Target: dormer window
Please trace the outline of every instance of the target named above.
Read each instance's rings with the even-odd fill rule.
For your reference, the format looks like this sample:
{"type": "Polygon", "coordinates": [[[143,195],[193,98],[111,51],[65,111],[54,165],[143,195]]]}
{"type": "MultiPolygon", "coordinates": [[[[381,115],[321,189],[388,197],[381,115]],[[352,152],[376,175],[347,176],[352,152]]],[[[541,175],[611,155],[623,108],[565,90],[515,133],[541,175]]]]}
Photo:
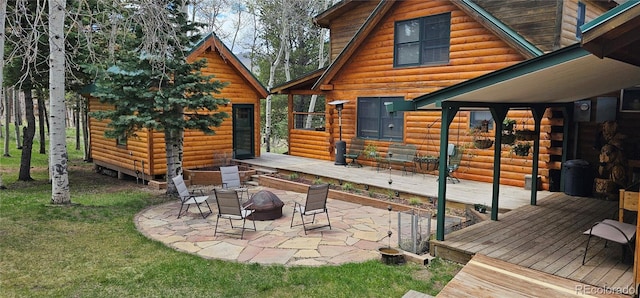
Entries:
{"type": "Polygon", "coordinates": [[[449,61],[451,14],[445,13],[421,18],[395,22],[395,27],[394,50],[394,66],[398,67],[447,63],[449,61]]]}

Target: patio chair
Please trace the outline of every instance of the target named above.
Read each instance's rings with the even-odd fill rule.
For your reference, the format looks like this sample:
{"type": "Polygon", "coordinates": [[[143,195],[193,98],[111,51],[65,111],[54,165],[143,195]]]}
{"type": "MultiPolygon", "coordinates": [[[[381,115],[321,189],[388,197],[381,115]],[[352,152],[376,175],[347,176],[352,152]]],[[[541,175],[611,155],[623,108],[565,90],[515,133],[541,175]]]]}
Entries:
{"type": "Polygon", "coordinates": [[[622,248],[622,262],[624,260],[627,247],[629,252],[633,258],[634,246],[634,242],[636,234],[636,224],[624,223],[624,214],[625,210],[634,211],[638,212],[638,202],[639,196],[637,192],[631,192],[620,189],[619,203],[618,220],[606,219],[600,222],[595,223],[592,227],[582,234],[589,235],[589,237],[587,241],[582,263],[584,266],[590,241],[592,236],[596,236],[605,240],[605,246],[606,248],[609,241],[615,242],[621,244],[622,248]]]}
{"type": "Polygon", "coordinates": [[[362,165],[357,162],[357,159],[361,154],[364,149],[364,139],[360,139],[360,138],[355,137],[353,138],[352,138],[350,143],[348,152],[344,154],[345,158],[351,159],[351,160],[346,166],[358,167],[362,167],[362,165]]]}
{"type": "Polygon", "coordinates": [[[206,195],[200,190],[200,195],[196,196],[191,194],[188,189],[185,183],[182,175],[178,175],[172,178],[173,182],[176,187],[181,203],[181,207],[178,216],[179,219],[182,214],[182,210],[185,205],[187,206],[184,212],[187,213],[190,206],[195,204],[203,218],[203,219],[212,214],[212,211],[209,205],[207,199],[210,197],[206,195]],[[205,214],[202,210],[200,206],[203,202],[209,210],[209,212],[205,214]]]}
{"type": "Polygon", "coordinates": [[[222,188],[227,189],[232,189],[239,193],[241,201],[244,197],[243,193],[247,193],[247,201],[249,198],[249,194],[247,186],[243,184],[240,178],[238,166],[227,166],[225,167],[220,167],[221,178],[222,182],[222,188]]]}
{"type": "Polygon", "coordinates": [[[460,182],[460,180],[452,175],[459,167],[461,161],[462,155],[462,151],[460,147],[453,144],[448,144],[447,151],[447,174],[446,179],[454,184],[460,182]]]}
{"type": "MultiPolygon", "coordinates": [[[[238,228],[233,226],[233,220],[242,220],[240,239],[243,239],[245,229],[251,229],[245,227],[247,217],[253,213],[254,210],[244,209],[252,204],[242,207],[236,191],[231,189],[214,189],[214,191],[219,212],[218,213],[214,233],[216,237],[219,220],[221,218],[229,219],[231,225],[231,229],[238,228]]],[[[255,221],[251,219],[253,223],[253,230],[256,231],[255,221]]],[[[232,234],[231,232],[226,234],[232,234]]]]}
{"type": "MultiPolygon", "coordinates": [[[[294,211],[293,213],[290,227],[292,227],[296,212],[300,213],[300,215],[305,234],[306,235],[308,230],[319,229],[317,228],[327,227],[331,228],[328,212],[326,205],[329,187],[328,183],[319,185],[313,185],[309,186],[306,201],[304,205],[295,202],[294,207],[294,211]],[[328,224],[311,227],[307,227],[307,224],[315,224],[315,215],[320,213],[326,213],[327,223],[328,224]],[[311,222],[305,222],[305,216],[313,216],[311,222]]],[[[295,225],[299,226],[300,224],[295,225]]]]}

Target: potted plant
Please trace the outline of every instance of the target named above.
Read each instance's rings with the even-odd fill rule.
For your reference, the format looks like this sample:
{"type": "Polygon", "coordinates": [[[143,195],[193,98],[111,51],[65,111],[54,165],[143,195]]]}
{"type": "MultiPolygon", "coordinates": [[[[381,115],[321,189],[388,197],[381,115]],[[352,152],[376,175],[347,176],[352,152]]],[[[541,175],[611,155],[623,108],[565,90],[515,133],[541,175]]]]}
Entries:
{"type": "Polygon", "coordinates": [[[421,156],[419,155],[414,158],[414,161],[418,163],[420,168],[422,169],[424,163],[425,167],[424,170],[429,171],[433,171],[437,169],[439,164],[439,160],[438,157],[434,156],[427,155],[421,156]]]}
{"type": "Polygon", "coordinates": [[[513,132],[507,133],[503,132],[502,135],[502,144],[512,145],[514,144],[516,140],[516,136],[513,132]]]}
{"type": "Polygon", "coordinates": [[[362,153],[365,159],[371,159],[369,160],[379,161],[380,157],[377,147],[375,144],[367,144],[364,149],[362,153]]]}
{"type": "Polygon", "coordinates": [[[528,142],[518,142],[512,146],[511,151],[517,155],[518,156],[527,156],[529,153],[531,148],[531,144],[528,142]]]}
{"type": "Polygon", "coordinates": [[[515,132],[516,138],[517,140],[526,141],[531,141],[535,140],[536,134],[535,136],[535,131],[526,129],[522,129],[524,130],[516,130],[515,132]]]}
{"type": "Polygon", "coordinates": [[[493,140],[488,137],[483,131],[484,130],[480,127],[475,127],[477,128],[472,129],[470,133],[472,135],[475,147],[479,149],[486,149],[490,148],[493,144],[493,140]]]}
{"type": "Polygon", "coordinates": [[[503,133],[504,131],[508,131],[512,132],[514,129],[514,125],[515,127],[516,120],[508,118],[506,118],[503,120],[502,127],[503,133]]]}

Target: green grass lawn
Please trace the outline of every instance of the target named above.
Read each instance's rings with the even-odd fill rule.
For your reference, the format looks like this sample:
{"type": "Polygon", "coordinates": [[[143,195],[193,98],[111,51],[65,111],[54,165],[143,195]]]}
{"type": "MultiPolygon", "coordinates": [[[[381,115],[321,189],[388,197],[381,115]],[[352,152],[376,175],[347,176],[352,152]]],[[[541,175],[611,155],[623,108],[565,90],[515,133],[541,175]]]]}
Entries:
{"type": "Polygon", "coordinates": [[[173,250],[160,243],[146,238],[137,231],[133,222],[134,215],[146,207],[171,199],[129,181],[119,180],[93,173],[93,165],[82,161],[82,152],[73,150],[75,139],[70,135],[68,149],[70,156],[69,169],[72,206],[54,206],[50,204],[51,191],[46,168],[47,156],[34,152],[32,175],[34,182],[16,182],[20,153],[12,143],[11,157],[0,157],[0,172],[7,190],[0,190],[0,297],[272,297],[400,297],[410,289],[434,295],[448,282],[459,269],[459,265],[435,259],[428,267],[410,263],[402,266],[388,266],[376,261],[338,266],[302,267],[269,266],[206,259],[173,250]]]}

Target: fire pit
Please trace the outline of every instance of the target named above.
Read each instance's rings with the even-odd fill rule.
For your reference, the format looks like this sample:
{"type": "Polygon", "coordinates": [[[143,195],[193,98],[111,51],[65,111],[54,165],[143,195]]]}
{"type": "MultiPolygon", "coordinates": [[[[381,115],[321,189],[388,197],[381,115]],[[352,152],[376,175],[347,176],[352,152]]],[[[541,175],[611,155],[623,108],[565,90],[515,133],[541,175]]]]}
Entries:
{"type": "Polygon", "coordinates": [[[276,195],[269,191],[261,190],[253,195],[250,200],[243,204],[249,210],[254,210],[254,212],[249,216],[247,218],[260,221],[269,220],[273,220],[282,217],[282,208],[284,204],[276,195]]]}

